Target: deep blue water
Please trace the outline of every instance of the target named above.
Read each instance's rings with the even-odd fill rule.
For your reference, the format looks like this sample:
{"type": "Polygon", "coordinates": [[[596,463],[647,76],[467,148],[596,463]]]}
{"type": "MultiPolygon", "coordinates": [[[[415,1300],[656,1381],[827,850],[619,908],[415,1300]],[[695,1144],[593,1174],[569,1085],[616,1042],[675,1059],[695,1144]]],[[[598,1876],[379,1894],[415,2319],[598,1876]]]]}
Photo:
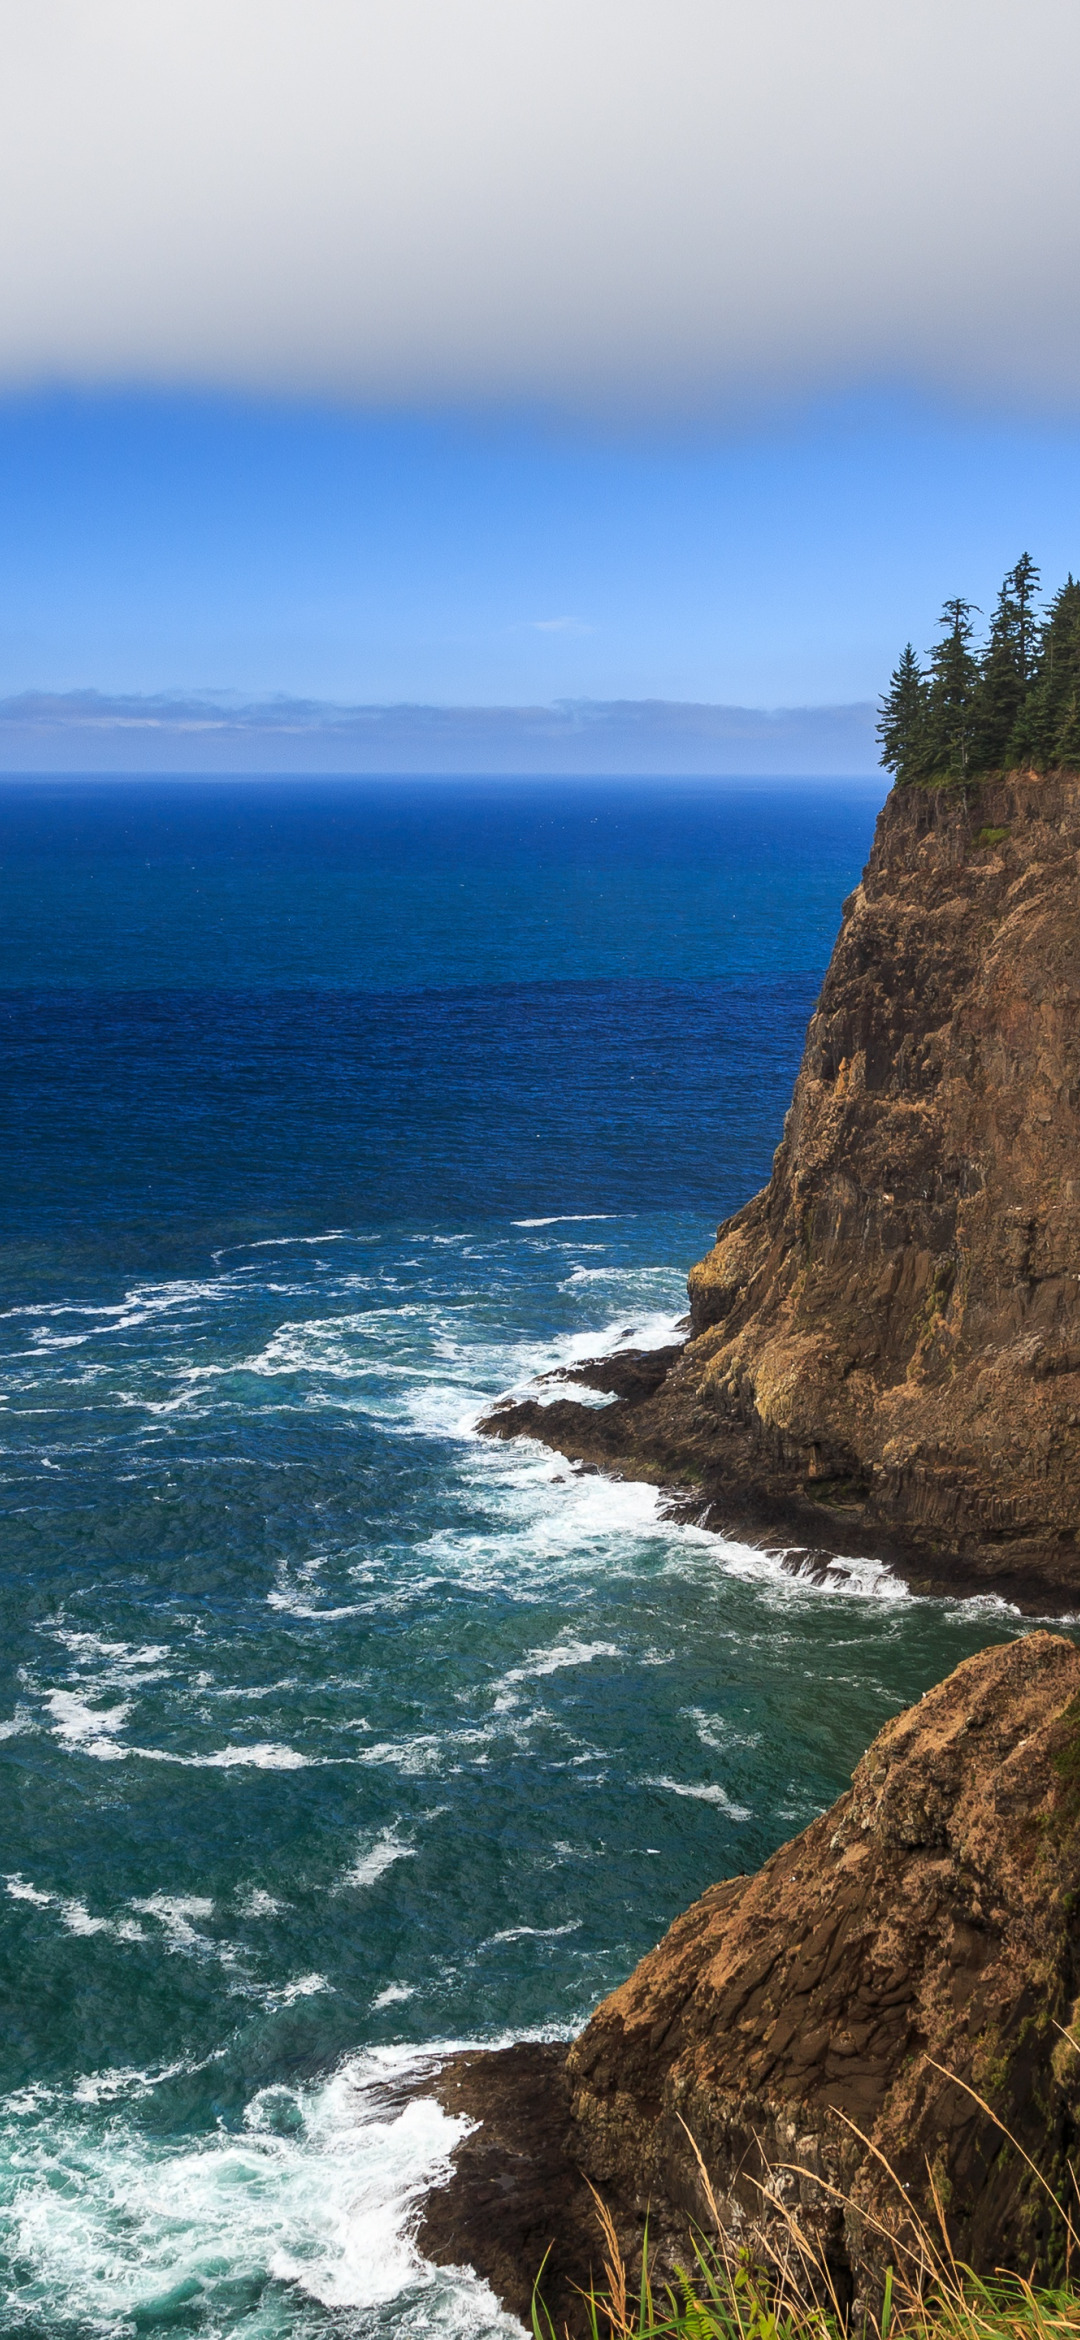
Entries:
{"type": "Polygon", "coordinates": [[[848,1592],[797,1584],[752,1552],[658,1520],[653,1492],[577,1476],[545,1451],[485,1444],[473,1428],[489,1398],[598,1345],[669,1338],[691,1263],[721,1218],[765,1179],[843,897],[857,879],[872,834],[874,792],[821,785],[0,783],[0,1145],[5,1197],[0,1272],[3,1606],[0,2110],[0,2333],[56,2336],[488,2334],[501,2320],[478,2285],[424,2269],[409,2246],[409,2202],[453,2142],[453,2125],[423,2100],[402,2116],[380,2102],[379,2083],[433,2043],[572,2029],[704,1884],[757,1861],[835,1796],[874,1729],[961,1655],[1019,1626],[1007,1610],[915,1601],[868,1565],[848,1592]]]}

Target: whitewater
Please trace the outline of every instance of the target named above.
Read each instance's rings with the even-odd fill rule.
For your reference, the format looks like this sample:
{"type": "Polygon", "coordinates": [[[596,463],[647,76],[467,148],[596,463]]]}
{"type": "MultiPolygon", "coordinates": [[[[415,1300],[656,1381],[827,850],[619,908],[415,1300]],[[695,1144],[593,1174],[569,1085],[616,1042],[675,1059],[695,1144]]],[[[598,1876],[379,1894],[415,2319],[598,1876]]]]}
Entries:
{"type": "Polygon", "coordinates": [[[751,1868],[831,1801],[880,1723],[965,1654],[1021,1628],[1003,1605],[920,1601],[859,1553],[816,1583],[756,1550],[669,1519],[657,1490],[577,1471],[549,1451],[478,1435],[492,1401],[589,1354],[677,1338],[688,1268],[717,1221],[765,1176],[840,899],[857,874],[871,819],[865,799],[628,791],[244,790],[0,791],[11,956],[0,1005],[9,1201],[0,1266],[1,1675],[0,1680],[0,2334],[110,2340],[179,2330],[226,2340],[492,2334],[516,2329],[474,2277],[424,2265],[412,2240],[415,2208],[462,2133],[422,2088],[448,2046],[570,2034],[694,1895],[719,1876],[751,1868]],[[506,899],[526,901],[529,920],[506,932],[506,899]]]}

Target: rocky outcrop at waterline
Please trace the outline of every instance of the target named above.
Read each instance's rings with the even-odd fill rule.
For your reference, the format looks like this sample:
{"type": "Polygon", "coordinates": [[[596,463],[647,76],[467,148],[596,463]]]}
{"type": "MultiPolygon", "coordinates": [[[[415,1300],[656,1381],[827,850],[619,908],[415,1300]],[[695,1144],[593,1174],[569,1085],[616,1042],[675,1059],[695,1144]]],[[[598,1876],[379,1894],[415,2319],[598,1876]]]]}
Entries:
{"type": "Polygon", "coordinates": [[[1064,1638],[1040,1631],[972,1658],[879,1734],[837,1805],[753,1874],[713,1885],[600,2008],[572,2047],[528,2046],[451,2058],[438,2081],[443,2103],[477,2123],[457,2153],[450,2183],[428,2199],[418,2240],[429,2257],[473,2265],[526,2321],[532,2284],[548,2251],[543,2290],[558,2327],[582,2328],[578,2286],[599,2275],[603,2255],[588,2180],[609,2204],[629,2259],[639,2250],[645,2215],[661,2266],[687,2259],[691,2226],[708,2233],[713,2221],[694,2147],[703,2157],[727,2240],[767,2258],[786,2249],[786,2207],[814,2241],[842,2298],[873,2298],[910,2215],[885,2163],[932,2224],[931,2173],[957,2256],[985,2275],[1007,2266],[1054,2280],[1061,2270],[1065,2231],[1035,2170],[1064,2200],[1080,2134],[1080,2058],[1072,2036],[1080,1990],[1080,1652],[1064,1638]]]}
{"type": "Polygon", "coordinates": [[[848,900],[768,1186],[720,1228],[715,1248],[690,1272],[691,1336],[635,1378],[617,1358],[578,1376],[617,1395],[608,1407],[527,1401],[497,1409],[484,1426],[494,1435],[532,1435],[584,1464],[665,1483],[694,1518],[737,1534],[890,1560],[915,1586],[936,1591],[992,1587],[1027,1606],[1070,1605],[1080,1591],[1080,775],[1012,776],[972,788],[895,789],[882,810],[865,879],[848,900]]]}

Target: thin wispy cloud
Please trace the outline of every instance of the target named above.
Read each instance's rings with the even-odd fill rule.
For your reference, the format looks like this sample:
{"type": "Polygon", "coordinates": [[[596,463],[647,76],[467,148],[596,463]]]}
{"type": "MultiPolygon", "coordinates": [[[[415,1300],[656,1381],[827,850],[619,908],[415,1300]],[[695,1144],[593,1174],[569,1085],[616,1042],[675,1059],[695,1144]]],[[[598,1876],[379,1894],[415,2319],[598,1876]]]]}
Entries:
{"type": "Polygon", "coordinates": [[[530,399],[581,408],[683,410],[898,377],[962,394],[1066,404],[1080,394],[1080,307],[1068,294],[1080,261],[1074,154],[1080,11],[1056,0],[663,0],[291,0],[41,1],[5,8],[0,142],[0,382],[142,380],[323,393],[367,400],[530,399]]]}
{"type": "Polygon", "coordinates": [[[0,701],[0,772],[165,772],[571,775],[872,775],[876,760],[872,706],[865,704],[772,710],[661,701],[569,701],[554,705],[509,707],[349,706],[283,698],[257,704],[206,695],[113,696],[88,691],[64,694],[26,693],[0,701]]]}

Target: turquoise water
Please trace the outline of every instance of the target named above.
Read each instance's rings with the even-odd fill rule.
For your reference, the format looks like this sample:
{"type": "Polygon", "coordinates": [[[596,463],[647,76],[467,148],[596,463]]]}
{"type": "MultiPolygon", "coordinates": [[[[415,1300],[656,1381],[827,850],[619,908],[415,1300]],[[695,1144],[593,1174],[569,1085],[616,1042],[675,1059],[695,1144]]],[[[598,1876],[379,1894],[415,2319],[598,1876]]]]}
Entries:
{"type": "Polygon", "coordinates": [[[706,1882],[752,1865],[832,1799],[879,1724],[961,1656],[1020,1625],[1007,1609],[917,1601],[865,1562],[843,1586],[798,1584],[750,1550],[660,1520],[652,1491],[577,1475],[545,1451],[480,1442],[474,1424],[491,1397],[598,1347],[670,1338],[690,1261],[767,1171],[840,905],[867,853],[872,793],[817,788],[101,784],[0,786],[6,1207],[0,1273],[3,1596],[0,2167],[0,2331],[39,2336],[488,2334],[507,2322],[472,2279],[426,2270],[409,2244],[410,2205],[453,2146],[455,2125],[425,2101],[395,2110],[385,2086],[440,2043],[570,2031],[706,1882]]]}

